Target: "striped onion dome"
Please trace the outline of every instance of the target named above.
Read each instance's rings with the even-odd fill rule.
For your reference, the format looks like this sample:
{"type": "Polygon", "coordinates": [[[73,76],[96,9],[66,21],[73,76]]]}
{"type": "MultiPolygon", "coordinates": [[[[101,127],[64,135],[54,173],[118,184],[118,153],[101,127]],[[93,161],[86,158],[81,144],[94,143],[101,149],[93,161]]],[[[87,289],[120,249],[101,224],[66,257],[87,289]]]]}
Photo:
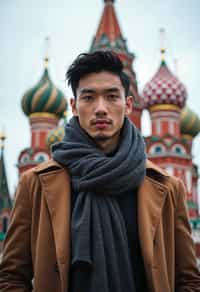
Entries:
{"type": "Polygon", "coordinates": [[[32,113],[45,112],[54,114],[58,116],[58,117],[62,117],[63,114],[66,110],[67,106],[67,102],[65,97],[62,91],[55,87],[55,86],[52,82],[49,76],[48,70],[46,67],[45,69],[41,79],[40,80],[36,85],[25,93],[22,99],[22,108],[24,112],[27,116],[31,115],[32,113]]]}
{"type": "Polygon", "coordinates": [[[149,108],[155,105],[166,104],[170,104],[178,106],[179,108],[183,108],[184,107],[187,96],[187,92],[185,86],[179,81],[177,77],[172,74],[164,60],[162,60],[161,64],[157,72],[151,80],[151,81],[146,84],[144,88],[143,93],[144,103],[146,108],[149,108]]]}
{"type": "Polygon", "coordinates": [[[47,146],[50,148],[51,145],[57,142],[59,142],[63,139],[64,133],[64,126],[60,126],[60,127],[54,129],[50,131],[49,132],[47,138],[47,146]]]}
{"type": "Polygon", "coordinates": [[[194,137],[200,132],[200,119],[197,114],[193,112],[190,108],[186,107],[185,106],[181,112],[180,119],[180,121],[181,133],[187,135],[194,137]]]}

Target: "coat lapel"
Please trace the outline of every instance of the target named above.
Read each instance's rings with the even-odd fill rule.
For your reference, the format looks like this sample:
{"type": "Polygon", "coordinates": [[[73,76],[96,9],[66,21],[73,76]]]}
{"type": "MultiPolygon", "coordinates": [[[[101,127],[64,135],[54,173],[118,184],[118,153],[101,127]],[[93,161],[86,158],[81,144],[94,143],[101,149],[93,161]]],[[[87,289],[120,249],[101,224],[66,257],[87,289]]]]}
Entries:
{"type": "Polygon", "coordinates": [[[148,280],[151,286],[150,288],[153,290],[153,256],[154,240],[157,228],[159,224],[160,219],[167,193],[167,187],[160,183],[146,176],[139,189],[138,194],[138,223],[140,243],[146,272],[148,280]]]}
{"type": "Polygon", "coordinates": [[[53,233],[55,241],[56,254],[57,258],[58,265],[61,277],[62,291],[66,291],[67,275],[67,271],[69,267],[70,263],[70,222],[71,212],[70,185],[70,181],[69,176],[64,169],[58,169],[58,170],[40,174],[40,178],[42,186],[42,191],[46,200],[50,215],[53,229],[53,233]]]}

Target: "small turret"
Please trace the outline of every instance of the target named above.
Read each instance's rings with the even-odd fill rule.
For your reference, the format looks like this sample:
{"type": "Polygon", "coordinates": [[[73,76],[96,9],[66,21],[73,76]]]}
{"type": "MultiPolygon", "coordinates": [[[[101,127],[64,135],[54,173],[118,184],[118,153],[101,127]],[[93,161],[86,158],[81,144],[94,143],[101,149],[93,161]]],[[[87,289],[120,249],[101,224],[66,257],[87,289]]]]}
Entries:
{"type": "Polygon", "coordinates": [[[6,138],[5,134],[2,131],[0,134],[0,143],[1,141],[0,150],[0,251],[1,253],[2,242],[4,239],[7,231],[9,218],[12,206],[12,202],[10,196],[6,172],[4,157],[4,142],[6,138]]]}

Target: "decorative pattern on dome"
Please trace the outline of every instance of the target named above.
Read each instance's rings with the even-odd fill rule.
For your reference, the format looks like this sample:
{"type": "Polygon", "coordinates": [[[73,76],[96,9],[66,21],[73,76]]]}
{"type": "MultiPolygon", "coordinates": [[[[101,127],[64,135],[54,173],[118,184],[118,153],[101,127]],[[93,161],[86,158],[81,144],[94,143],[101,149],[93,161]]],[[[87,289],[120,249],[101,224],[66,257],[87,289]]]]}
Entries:
{"type": "Polygon", "coordinates": [[[143,92],[144,103],[146,108],[152,107],[152,106],[160,104],[172,104],[177,106],[180,108],[184,107],[187,96],[187,92],[185,86],[178,79],[178,78],[173,75],[167,66],[165,62],[166,61],[162,61],[160,67],[158,71],[152,79],[152,80],[145,85],[143,92]]]}
{"type": "Polygon", "coordinates": [[[54,129],[50,131],[47,137],[47,144],[50,149],[50,147],[51,145],[57,142],[59,142],[63,139],[64,133],[64,127],[62,126],[59,127],[54,129]]]}
{"type": "Polygon", "coordinates": [[[189,135],[193,137],[195,137],[200,131],[200,119],[197,114],[192,111],[192,110],[187,107],[186,107],[181,111],[180,120],[181,133],[185,135],[189,135]]]}
{"type": "Polygon", "coordinates": [[[49,76],[47,68],[45,68],[45,70],[41,79],[37,85],[26,92],[22,99],[22,108],[25,114],[28,116],[33,113],[38,112],[46,112],[55,114],[59,117],[61,117],[64,111],[66,110],[67,106],[67,102],[65,97],[61,90],[57,89],[52,82],[49,76]]]}

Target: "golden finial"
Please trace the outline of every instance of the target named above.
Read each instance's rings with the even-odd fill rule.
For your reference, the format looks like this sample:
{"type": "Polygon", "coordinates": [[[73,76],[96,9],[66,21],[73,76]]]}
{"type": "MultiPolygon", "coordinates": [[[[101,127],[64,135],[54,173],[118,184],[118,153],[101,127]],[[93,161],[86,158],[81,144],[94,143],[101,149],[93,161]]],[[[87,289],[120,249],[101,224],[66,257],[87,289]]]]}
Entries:
{"type": "Polygon", "coordinates": [[[45,51],[44,64],[45,68],[48,68],[49,61],[49,57],[50,43],[50,39],[51,38],[47,37],[45,39],[45,51]]]}
{"type": "Polygon", "coordinates": [[[164,28],[160,28],[159,32],[160,34],[161,49],[160,47],[161,59],[163,63],[165,60],[166,47],[165,46],[166,39],[165,38],[166,35],[165,30],[164,28]]]}
{"type": "Polygon", "coordinates": [[[6,139],[7,138],[3,129],[0,133],[1,146],[0,144],[1,150],[5,149],[4,148],[4,142],[6,139]]]}

